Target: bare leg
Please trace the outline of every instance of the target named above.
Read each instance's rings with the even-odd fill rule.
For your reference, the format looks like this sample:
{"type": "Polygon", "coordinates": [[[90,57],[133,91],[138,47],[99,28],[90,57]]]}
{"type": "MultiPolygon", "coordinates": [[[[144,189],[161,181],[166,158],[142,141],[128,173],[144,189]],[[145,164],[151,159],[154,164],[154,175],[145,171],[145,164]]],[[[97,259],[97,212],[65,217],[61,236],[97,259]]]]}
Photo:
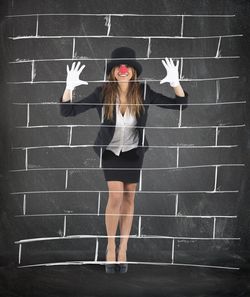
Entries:
{"type": "Polygon", "coordinates": [[[108,181],[109,195],[108,202],[106,208],[105,217],[105,221],[107,233],[107,235],[111,237],[108,237],[108,242],[106,260],[109,261],[116,261],[115,247],[115,237],[112,237],[116,235],[119,218],[119,212],[123,197],[124,184],[120,181],[108,181]],[[111,192],[113,191],[121,191],[119,192],[111,192]]]}
{"type": "Polygon", "coordinates": [[[122,202],[120,210],[120,219],[119,221],[120,235],[125,237],[121,237],[120,242],[118,257],[118,261],[126,261],[126,253],[128,240],[132,225],[133,220],[134,208],[134,204],[135,192],[137,184],[135,183],[125,183],[124,186],[124,193],[122,202]],[[125,192],[128,191],[130,192],[125,192]]]}

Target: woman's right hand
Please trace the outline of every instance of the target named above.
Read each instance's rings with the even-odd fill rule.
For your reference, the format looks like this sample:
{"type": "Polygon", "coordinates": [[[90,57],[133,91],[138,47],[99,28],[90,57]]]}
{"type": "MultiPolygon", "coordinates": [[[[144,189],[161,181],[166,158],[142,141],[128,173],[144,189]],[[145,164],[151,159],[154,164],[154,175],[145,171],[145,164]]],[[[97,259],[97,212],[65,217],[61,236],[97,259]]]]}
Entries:
{"type": "Polygon", "coordinates": [[[75,87],[79,86],[80,85],[88,85],[88,82],[78,79],[82,71],[85,67],[85,65],[82,65],[80,68],[81,63],[79,61],[76,65],[76,62],[73,62],[70,70],[68,64],[67,67],[67,71],[66,86],[66,90],[70,90],[73,91],[75,87]]]}

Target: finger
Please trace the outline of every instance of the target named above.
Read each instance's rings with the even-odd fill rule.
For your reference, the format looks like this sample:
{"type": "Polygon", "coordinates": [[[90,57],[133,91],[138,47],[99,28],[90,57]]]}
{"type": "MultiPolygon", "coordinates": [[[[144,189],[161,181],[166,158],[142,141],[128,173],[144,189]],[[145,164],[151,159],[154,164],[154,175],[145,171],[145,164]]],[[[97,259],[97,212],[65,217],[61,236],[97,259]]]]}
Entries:
{"type": "Polygon", "coordinates": [[[67,73],[69,73],[69,66],[67,64],[67,73]]]}
{"type": "Polygon", "coordinates": [[[85,67],[85,65],[82,65],[80,69],[78,71],[79,75],[85,67]]]}
{"type": "Polygon", "coordinates": [[[79,61],[76,66],[75,69],[76,72],[78,72],[78,70],[81,64],[80,61],[79,61]]]}
{"type": "Polygon", "coordinates": [[[83,85],[88,85],[88,82],[81,80],[78,81],[83,85]]]}
{"type": "Polygon", "coordinates": [[[167,81],[167,79],[165,78],[161,80],[160,83],[161,84],[168,82],[167,81]]]}
{"type": "Polygon", "coordinates": [[[175,67],[174,63],[172,58],[170,58],[170,61],[171,67],[175,67]]]}
{"type": "Polygon", "coordinates": [[[165,60],[169,68],[170,66],[171,68],[171,64],[170,61],[166,56],[165,60]]]}
{"type": "Polygon", "coordinates": [[[73,62],[71,67],[71,71],[74,71],[75,63],[76,62],[73,62]]]}
{"type": "Polygon", "coordinates": [[[179,60],[177,60],[176,67],[178,70],[179,66],[179,60]]]}
{"type": "Polygon", "coordinates": [[[172,62],[173,67],[177,67],[178,68],[179,61],[177,59],[176,64],[175,66],[173,59],[171,62],[172,62]]]}
{"type": "Polygon", "coordinates": [[[162,59],[162,62],[165,68],[168,69],[169,67],[164,59],[163,61],[162,59]]]}

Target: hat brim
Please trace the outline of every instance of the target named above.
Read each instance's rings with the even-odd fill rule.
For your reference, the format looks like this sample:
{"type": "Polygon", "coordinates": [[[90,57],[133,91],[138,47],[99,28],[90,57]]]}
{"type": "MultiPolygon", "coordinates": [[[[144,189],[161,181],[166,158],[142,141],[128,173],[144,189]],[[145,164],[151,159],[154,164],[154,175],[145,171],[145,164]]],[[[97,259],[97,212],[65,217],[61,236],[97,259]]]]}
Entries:
{"type": "Polygon", "coordinates": [[[114,60],[110,61],[107,65],[107,74],[111,74],[110,73],[113,68],[114,67],[118,66],[122,64],[125,64],[129,66],[134,68],[136,71],[138,76],[140,75],[142,71],[142,67],[140,63],[135,60],[132,60],[120,59],[118,60],[114,60]]]}

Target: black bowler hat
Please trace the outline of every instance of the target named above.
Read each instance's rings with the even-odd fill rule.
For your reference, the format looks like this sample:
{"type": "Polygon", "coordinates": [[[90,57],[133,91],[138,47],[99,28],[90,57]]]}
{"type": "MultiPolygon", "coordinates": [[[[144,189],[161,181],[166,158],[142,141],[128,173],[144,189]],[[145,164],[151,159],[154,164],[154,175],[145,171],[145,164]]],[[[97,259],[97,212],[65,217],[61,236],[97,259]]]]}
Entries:
{"type": "Polygon", "coordinates": [[[111,71],[113,67],[118,66],[122,64],[124,64],[134,68],[136,71],[138,76],[141,74],[142,70],[142,66],[136,60],[136,54],[134,50],[130,48],[126,47],[119,47],[121,48],[117,48],[112,52],[111,57],[112,60],[107,64],[107,73],[108,75],[111,71]]]}

